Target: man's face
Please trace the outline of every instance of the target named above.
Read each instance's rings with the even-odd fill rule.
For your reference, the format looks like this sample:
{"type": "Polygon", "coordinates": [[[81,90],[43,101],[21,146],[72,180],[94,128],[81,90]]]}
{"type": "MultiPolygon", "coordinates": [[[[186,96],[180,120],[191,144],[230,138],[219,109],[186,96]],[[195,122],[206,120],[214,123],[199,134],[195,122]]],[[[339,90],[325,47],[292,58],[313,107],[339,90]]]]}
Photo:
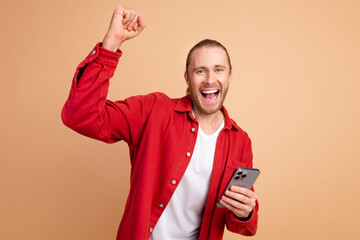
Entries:
{"type": "Polygon", "coordinates": [[[226,52],[221,47],[205,46],[193,51],[188,68],[188,73],[185,73],[186,82],[190,89],[190,94],[194,107],[195,113],[210,115],[218,112],[223,104],[226,96],[231,78],[231,72],[226,52]]]}

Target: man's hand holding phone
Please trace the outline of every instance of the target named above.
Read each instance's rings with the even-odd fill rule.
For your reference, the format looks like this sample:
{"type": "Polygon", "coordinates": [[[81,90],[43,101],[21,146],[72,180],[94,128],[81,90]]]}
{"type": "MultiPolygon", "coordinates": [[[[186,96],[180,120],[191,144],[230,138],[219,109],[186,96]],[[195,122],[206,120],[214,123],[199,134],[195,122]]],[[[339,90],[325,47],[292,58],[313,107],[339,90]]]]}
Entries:
{"type": "Polygon", "coordinates": [[[247,219],[249,216],[256,204],[257,197],[256,193],[244,187],[232,186],[231,185],[230,190],[226,190],[224,195],[221,197],[220,202],[223,206],[230,210],[234,212],[234,214],[239,218],[247,219]]]}
{"type": "Polygon", "coordinates": [[[260,173],[259,169],[251,168],[239,168],[235,169],[235,170],[218,202],[218,207],[225,207],[230,210],[240,219],[245,219],[249,218],[252,211],[256,204],[257,196],[254,191],[251,190],[253,185],[260,173]]]}

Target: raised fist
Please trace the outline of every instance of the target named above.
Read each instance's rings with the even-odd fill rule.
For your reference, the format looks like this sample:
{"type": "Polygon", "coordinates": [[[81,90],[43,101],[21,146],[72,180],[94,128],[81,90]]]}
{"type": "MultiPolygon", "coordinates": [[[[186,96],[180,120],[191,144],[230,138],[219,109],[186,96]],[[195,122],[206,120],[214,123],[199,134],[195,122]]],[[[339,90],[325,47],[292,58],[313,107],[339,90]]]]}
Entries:
{"type": "Polygon", "coordinates": [[[117,6],[113,14],[110,26],[104,38],[102,46],[103,47],[109,50],[114,51],[118,50],[123,42],[136,36],[140,34],[145,27],[143,19],[139,14],[139,13],[131,9],[125,8],[121,6],[117,6]]]}

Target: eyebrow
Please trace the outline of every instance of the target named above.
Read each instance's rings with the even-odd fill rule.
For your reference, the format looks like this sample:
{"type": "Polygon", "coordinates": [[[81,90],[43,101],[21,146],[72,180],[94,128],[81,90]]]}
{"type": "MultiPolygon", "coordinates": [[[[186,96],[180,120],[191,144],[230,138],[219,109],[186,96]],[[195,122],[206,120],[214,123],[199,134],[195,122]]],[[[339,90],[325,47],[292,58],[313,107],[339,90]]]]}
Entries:
{"type": "MultiPolygon", "coordinates": [[[[208,68],[204,66],[200,66],[193,69],[193,71],[195,71],[200,69],[204,69],[208,68]]],[[[215,65],[214,68],[220,68],[218,67],[225,68],[226,70],[226,66],[224,65],[215,65]]]]}
{"type": "Polygon", "coordinates": [[[226,70],[226,66],[224,65],[216,65],[213,67],[218,68],[218,67],[225,68],[226,70]]]}

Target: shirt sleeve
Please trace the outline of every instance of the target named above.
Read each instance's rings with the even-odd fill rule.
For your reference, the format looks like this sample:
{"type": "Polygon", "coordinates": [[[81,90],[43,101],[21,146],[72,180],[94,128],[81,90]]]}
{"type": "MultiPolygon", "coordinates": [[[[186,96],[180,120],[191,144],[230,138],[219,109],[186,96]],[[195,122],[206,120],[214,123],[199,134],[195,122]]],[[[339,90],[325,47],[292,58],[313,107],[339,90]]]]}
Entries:
{"type": "MultiPolygon", "coordinates": [[[[257,200],[256,204],[251,213],[251,214],[250,218],[243,221],[236,217],[236,215],[231,210],[227,210],[226,217],[226,226],[229,231],[247,236],[252,236],[256,234],[257,228],[258,219],[258,215],[259,205],[257,200]]],[[[253,156],[252,152],[251,141],[246,134],[248,140],[246,145],[244,155],[243,153],[244,162],[246,162],[246,167],[248,168],[252,168],[253,166],[253,156]]],[[[254,191],[254,189],[252,186],[251,190],[254,191]]]]}
{"type": "Polygon", "coordinates": [[[243,221],[239,220],[236,216],[232,211],[228,210],[226,214],[226,226],[229,231],[241,234],[247,236],[251,236],[255,235],[257,230],[258,214],[257,215],[258,209],[258,203],[256,200],[256,205],[252,211],[250,219],[243,221]]]}
{"type": "Polygon", "coordinates": [[[144,123],[154,103],[155,99],[154,95],[137,96],[114,102],[106,99],[109,86],[109,79],[113,76],[119,60],[122,54],[120,50],[113,52],[101,47],[101,43],[98,43],[90,53],[78,66],[74,75],[69,96],[62,110],[61,116],[64,124],[75,131],[86,136],[106,142],[111,143],[123,140],[127,142],[131,148],[135,147],[144,123]]]}

